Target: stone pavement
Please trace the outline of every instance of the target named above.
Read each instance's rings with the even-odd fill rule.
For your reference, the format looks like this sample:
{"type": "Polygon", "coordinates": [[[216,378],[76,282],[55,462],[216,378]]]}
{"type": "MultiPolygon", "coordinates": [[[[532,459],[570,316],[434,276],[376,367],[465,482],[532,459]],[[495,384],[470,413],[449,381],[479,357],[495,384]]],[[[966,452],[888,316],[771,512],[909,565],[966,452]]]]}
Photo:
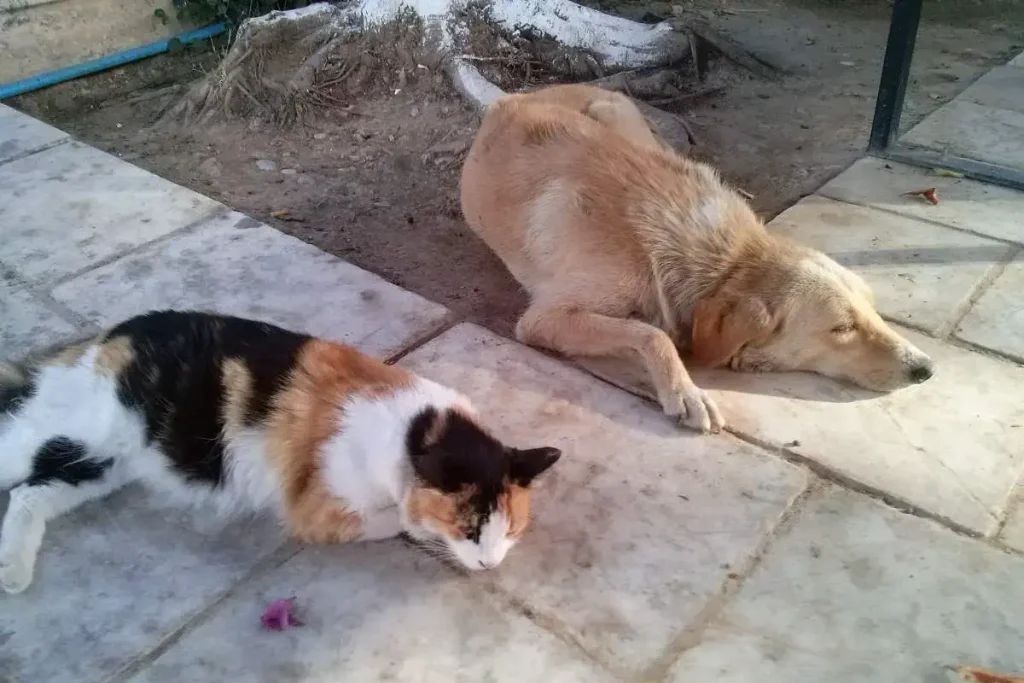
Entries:
{"type": "Polygon", "coordinates": [[[465,576],[400,541],[309,549],[285,541],[266,520],[244,520],[221,529],[203,529],[192,516],[159,508],[138,489],[129,489],[59,520],[46,539],[34,585],[23,596],[0,596],[0,683],[338,682],[683,681],[945,681],[945,666],[969,664],[1005,671],[1024,670],[1024,507],[1020,503],[1024,448],[1024,308],[1012,292],[1021,292],[1024,194],[866,159],[778,218],[770,227],[821,247],[864,274],[877,290],[881,311],[937,359],[937,375],[926,384],[879,398],[811,375],[702,374],[734,426],[732,434],[701,436],[678,430],[650,403],[545,355],[468,324],[454,324],[446,310],[209,200],[67,138],[63,133],[0,106],[0,357],[14,357],[86,334],[133,313],[160,306],[197,307],[253,316],[359,346],[468,393],[500,436],[523,445],[555,443],[567,452],[535,496],[534,526],[497,571],[465,576]],[[268,600],[295,595],[306,626],[282,633],[261,631],[258,617],[268,600]],[[902,191],[938,185],[942,204],[933,207],[899,195],[902,191]]]}

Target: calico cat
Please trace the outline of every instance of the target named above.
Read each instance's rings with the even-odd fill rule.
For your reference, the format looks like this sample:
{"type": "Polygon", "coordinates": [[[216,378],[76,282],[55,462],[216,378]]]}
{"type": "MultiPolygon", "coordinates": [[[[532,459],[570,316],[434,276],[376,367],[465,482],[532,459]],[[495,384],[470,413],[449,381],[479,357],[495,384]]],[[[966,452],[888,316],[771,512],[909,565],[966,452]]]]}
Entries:
{"type": "Polygon", "coordinates": [[[163,311],[132,318],[95,339],[26,368],[0,365],[0,490],[13,487],[0,534],[0,588],[18,594],[29,586],[47,521],[138,479],[153,488],[211,502],[222,511],[270,509],[296,538],[313,543],[389,538],[403,532],[441,548],[471,571],[496,566],[528,524],[530,483],[560,458],[556,448],[517,449],[502,444],[481,427],[468,400],[452,390],[366,356],[354,349],[292,332],[265,323],[212,314],[163,311]]]}

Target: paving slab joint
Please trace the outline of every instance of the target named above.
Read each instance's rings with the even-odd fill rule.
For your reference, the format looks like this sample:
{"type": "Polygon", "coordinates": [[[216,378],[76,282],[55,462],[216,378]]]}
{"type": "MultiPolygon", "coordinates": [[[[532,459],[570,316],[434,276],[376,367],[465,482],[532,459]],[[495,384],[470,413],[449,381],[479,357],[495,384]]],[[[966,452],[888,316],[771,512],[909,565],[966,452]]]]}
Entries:
{"type": "Polygon", "coordinates": [[[276,549],[256,563],[252,568],[225,591],[185,618],[179,626],[173,629],[153,647],[134,658],[118,671],[105,679],[102,683],[119,683],[126,681],[146,668],[176,644],[186,635],[211,619],[225,602],[240,592],[246,586],[268,574],[287,562],[301,551],[303,547],[290,541],[285,541],[276,549]]]}
{"type": "Polygon", "coordinates": [[[832,484],[808,471],[806,484],[792,499],[775,521],[765,532],[751,554],[732,568],[716,595],[707,602],[692,622],[674,638],[662,655],[637,679],[637,683],[659,683],[667,679],[673,667],[684,653],[700,645],[706,631],[719,616],[730,601],[742,588],[746,581],[757,569],[772,549],[776,541],[786,535],[800,520],[803,512],[813,500],[826,496],[832,484]]]}
{"type": "Polygon", "coordinates": [[[860,202],[823,192],[827,187],[827,185],[819,189],[813,196],[819,197],[832,201],[883,213],[905,220],[929,225],[973,236],[1019,248],[1024,246],[1024,242],[1011,240],[1002,237],[944,223],[940,221],[916,215],[910,215],[889,209],[883,206],[868,203],[860,202]]]}
{"type": "Polygon", "coordinates": [[[30,353],[26,357],[37,357],[42,353],[48,353],[78,342],[98,332],[99,328],[90,321],[65,306],[51,297],[47,289],[36,286],[33,282],[24,278],[13,268],[0,262],[0,274],[6,281],[11,283],[16,287],[26,291],[40,304],[74,327],[79,329],[74,339],[61,341],[30,353]]]}
{"type": "MultiPolygon", "coordinates": [[[[795,465],[805,468],[818,477],[839,487],[870,497],[897,511],[934,522],[960,535],[1006,550],[1002,545],[991,542],[984,533],[965,526],[944,516],[932,512],[891,493],[862,482],[850,476],[834,470],[815,460],[784,447],[777,446],[746,433],[727,427],[725,430],[740,440],[768,451],[795,465]]],[[[1015,554],[1024,555],[1017,551],[1010,551],[1015,554]]]]}
{"type": "Polygon", "coordinates": [[[1001,543],[1001,538],[1012,517],[1019,512],[1024,513],[1024,471],[1018,477],[1015,484],[1009,492],[995,523],[987,537],[992,539],[1004,550],[1013,550],[1001,543]]]}
{"type": "Polygon", "coordinates": [[[438,320],[425,332],[414,338],[397,351],[385,357],[384,362],[389,365],[396,364],[405,357],[439,337],[463,321],[463,316],[450,311],[438,320]]]}
{"type": "Polygon", "coordinates": [[[956,308],[948,320],[935,331],[934,336],[940,339],[946,339],[953,335],[959,325],[968,314],[977,302],[1023,250],[1016,244],[1005,252],[998,262],[993,263],[985,273],[975,284],[965,298],[956,308]]]}
{"type": "Polygon", "coordinates": [[[232,209],[219,204],[195,220],[181,227],[148,241],[111,255],[70,274],[43,282],[38,285],[40,289],[44,288],[49,291],[90,272],[155,246],[172,240],[184,234],[192,232],[218,216],[231,213],[232,209]]]}
{"type": "Polygon", "coordinates": [[[554,613],[532,603],[528,600],[500,587],[494,580],[479,583],[478,587],[501,603],[506,608],[524,617],[543,630],[551,634],[574,649],[587,659],[617,678],[628,682],[636,679],[635,674],[623,669],[614,662],[608,661],[589,650],[581,634],[562,620],[554,613]]]}
{"type": "MultiPolygon", "coordinates": [[[[975,343],[964,340],[953,334],[939,340],[944,343],[957,348],[984,356],[1000,362],[1009,362],[1016,366],[1024,366],[1024,358],[1018,357],[1006,352],[981,346],[975,343]]],[[[935,339],[934,330],[922,325],[918,325],[908,321],[880,313],[881,318],[898,330],[901,328],[919,332],[935,339]]]]}
{"type": "Polygon", "coordinates": [[[70,136],[65,136],[64,138],[24,151],[6,159],[0,160],[0,166],[21,160],[30,156],[44,152],[72,141],[74,139],[70,136]]]}

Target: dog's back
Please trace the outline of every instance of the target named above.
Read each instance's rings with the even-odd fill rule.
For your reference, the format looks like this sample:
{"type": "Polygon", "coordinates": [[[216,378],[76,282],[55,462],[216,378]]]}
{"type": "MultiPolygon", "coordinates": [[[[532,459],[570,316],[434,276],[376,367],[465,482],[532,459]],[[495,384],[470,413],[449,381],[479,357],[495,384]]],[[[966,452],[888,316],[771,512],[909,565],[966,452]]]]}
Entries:
{"type": "MultiPolygon", "coordinates": [[[[572,290],[590,304],[594,297],[617,299],[616,306],[633,306],[650,295],[651,261],[643,226],[663,227],[661,214],[690,215],[697,202],[719,201],[714,210],[729,211],[733,204],[746,216],[747,206],[720,182],[714,170],[651,144],[641,144],[618,129],[585,113],[594,102],[610,102],[625,112],[618,120],[631,120],[628,110],[643,118],[627,99],[601,99],[608,94],[582,85],[502,98],[489,109],[467,159],[462,176],[463,212],[470,227],[493,249],[535,298],[553,287],[563,299],[572,290]]],[[[685,231],[672,239],[701,238],[685,231]]]]}

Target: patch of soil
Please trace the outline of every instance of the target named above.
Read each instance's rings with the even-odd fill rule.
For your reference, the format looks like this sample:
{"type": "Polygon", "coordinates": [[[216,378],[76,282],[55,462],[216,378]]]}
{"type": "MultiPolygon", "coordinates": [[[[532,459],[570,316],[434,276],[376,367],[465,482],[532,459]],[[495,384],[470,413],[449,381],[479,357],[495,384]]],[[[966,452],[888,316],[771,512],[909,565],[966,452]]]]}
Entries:
{"type": "MultiPolygon", "coordinates": [[[[319,118],[315,125],[283,132],[260,120],[222,123],[184,135],[151,134],[143,131],[111,134],[110,121],[124,119],[126,114],[111,106],[69,126],[72,133],[149,170],[191,188],[448,307],[460,315],[505,333],[526,300],[499,260],[463,225],[457,191],[460,166],[477,127],[476,115],[463,107],[454,94],[425,98],[421,92],[402,92],[397,95],[365,100],[348,111],[339,109],[319,118]]],[[[137,104],[131,115],[144,119],[137,104]]]]}
{"type": "MultiPolygon", "coordinates": [[[[174,87],[217,62],[211,53],[188,51],[17,98],[15,105],[57,125],[85,141],[248,214],[452,309],[507,336],[527,300],[498,259],[463,225],[458,206],[458,171],[479,120],[431,70],[403,83],[397,70],[363,92],[340,93],[297,126],[280,128],[264,117],[193,127],[183,132],[149,128],[184,89],[174,87]]],[[[884,0],[843,4],[830,0],[748,0],[740,2],[681,2],[684,11],[703,10],[722,31],[787,72],[777,82],[757,78],[721,58],[713,59],[707,82],[696,82],[684,64],[679,79],[690,82],[689,92],[706,95],[663,106],[687,116],[700,144],[691,152],[716,164],[727,179],[754,195],[753,206],[767,219],[812,192],[864,153],[888,24],[888,5],[884,0]]],[[[985,2],[935,0],[921,30],[904,120],[907,126],[919,120],[1024,46],[1023,26],[1007,18],[1020,15],[1020,3],[1003,0],[985,2]],[[970,4],[971,12],[950,10],[970,4]]],[[[603,8],[639,18],[655,19],[673,13],[670,3],[598,0],[603,8]]],[[[548,78],[527,72],[522,51],[512,49],[504,73],[510,82],[527,84],[548,78]]]]}

